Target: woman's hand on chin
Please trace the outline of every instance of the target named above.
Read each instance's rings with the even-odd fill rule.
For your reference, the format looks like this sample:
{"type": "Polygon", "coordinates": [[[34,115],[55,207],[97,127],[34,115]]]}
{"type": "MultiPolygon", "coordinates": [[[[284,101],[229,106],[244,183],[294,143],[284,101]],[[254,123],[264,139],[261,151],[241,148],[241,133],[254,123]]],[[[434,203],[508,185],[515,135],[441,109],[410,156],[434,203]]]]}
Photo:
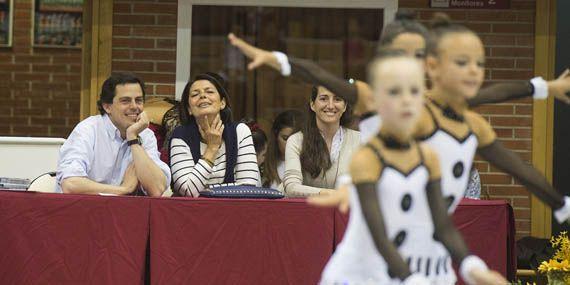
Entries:
{"type": "Polygon", "coordinates": [[[219,114],[217,114],[211,122],[211,124],[209,118],[214,115],[205,115],[197,119],[198,127],[199,127],[200,135],[207,145],[207,148],[213,150],[217,151],[220,147],[222,143],[222,136],[224,128],[223,122],[222,122],[219,114]]]}

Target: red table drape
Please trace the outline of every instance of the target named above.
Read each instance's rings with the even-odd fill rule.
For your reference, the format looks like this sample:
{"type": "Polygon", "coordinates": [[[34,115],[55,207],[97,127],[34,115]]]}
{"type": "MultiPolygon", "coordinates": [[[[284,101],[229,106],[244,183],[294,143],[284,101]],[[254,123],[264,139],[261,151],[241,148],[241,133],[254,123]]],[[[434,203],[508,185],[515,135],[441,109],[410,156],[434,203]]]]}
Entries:
{"type": "MultiPolygon", "coordinates": [[[[0,272],[1,284],[142,284],[149,281],[153,284],[316,284],[328,259],[343,236],[348,217],[330,209],[312,208],[302,200],[258,200],[121,197],[49,194],[0,191],[0,272]]],[[[514,250],[514,226],[512,210],[505,201],[474,201],[464,200],[455,213],[454,220],[472,251],[484,259],[490,267],[509,277],[513,276],[516,269],[514,250]]]]}
{"type": "Polygon", "coordinates": [[[142,199],[135,197],[107,197],[76,195],[46,194],[27,192],[16,192],[0,191],[0,257],[0,284],[140,284],[144,282],[146,256],[149,228],[149,199],[142,199]]]}
{"type": "Polygon", "coordinates": [[[151,276],[152,284],[317,284],[320,274],[333,249],[333,210],[309,207],[303,200],[234,200],[188,199],[156,199],[151,206],[151,276]]]}
{"type": "MultiPolygon", "coordinates": [[[[490,268],[499,272],[510,280],[514,280],[516,272],[516,257],[514,240],[515,236],[514,216],[512,208],[506,201],[498,200],[483,200],[463,199],[456,210],[452,218],[457,228],[463,236],[468,246],[472,253],[482,258],[490,268]]],[[[348,221],[348,215],[344,215],[336,211],[335,216],[335,244],[340,243],[348,221]]]]}
{"type": "Polygon", "coordinates": [[[499,272],[509,280],[514,280],[516,273],[515,230],[514,215],[512,207],[506,201],[498,200],[483,200],[463,199],[453,216],[453,220],[457,228],[462,234],[472,253],[476,254],[484,260],[490,268],[499,272]]]}

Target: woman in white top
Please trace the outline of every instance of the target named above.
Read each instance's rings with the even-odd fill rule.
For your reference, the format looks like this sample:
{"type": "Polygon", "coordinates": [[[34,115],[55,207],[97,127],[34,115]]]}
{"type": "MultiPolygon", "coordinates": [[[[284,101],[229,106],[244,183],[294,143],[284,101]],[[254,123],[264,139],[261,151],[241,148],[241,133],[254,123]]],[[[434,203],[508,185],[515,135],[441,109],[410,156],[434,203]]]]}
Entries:
{"type": "Polygon", "coordinates": [[[286,195],[299,197],[326,194],[333,191],[338,177],[347,172],[352,153],[358,148],[360,139],[359,132],[346,128],[351,122],[351,106],[341,97],[334,94],[325,88],[320,86],[313,88],[309,106],[308,117],[301,131],[288,138],[285,154],[285,176],[283,182],[286,195]]]}
{"type": "Polygon", "coordinates": [[[214,73],[205,73],[199,75],[192,81],[187,84],[183,92],[181,103],[181,117],[182,125],[174,130],[170,144],[170,163],[173,179],[173,191],[175,196],[188,196],[197,197],[204,190],[211,186],[226,184],[257,185],[259,174],[256,155],[249,126],[232,122],[228,96],[223,78],[214,73]]]}
{"type": "Polygon", "coordinates": [[[275,117],[272,127],[267,150],[263,173],[263,186],[283,191],[282,179],[284,179],[285,167],[285,149],[288,138],[293,134],[299,131],[304,120],[303,114],[297,110],[288,110],[280,113],[275,117]]]}

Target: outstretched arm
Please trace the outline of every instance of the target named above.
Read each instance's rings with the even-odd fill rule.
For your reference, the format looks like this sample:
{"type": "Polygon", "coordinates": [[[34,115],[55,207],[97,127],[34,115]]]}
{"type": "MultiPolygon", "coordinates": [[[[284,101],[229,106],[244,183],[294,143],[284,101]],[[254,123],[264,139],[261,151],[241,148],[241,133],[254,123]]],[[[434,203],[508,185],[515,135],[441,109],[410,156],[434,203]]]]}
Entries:
{"type": "Polygon", "coordinates": [[[498,141],[495,141],[489,145],[479,149],[478,152],[481,156],[495,166],[511,175],[517,179],[535,195],[544,202],[554,209],[559,209],[564,206],[564,197],[553,188],[544,177],[533,167],[525,162],[516,154],[512,151],[506,148],[503,144],[498,141]]]}
{"type": "Polygon", "coordinates": [[[336,191],[333,191],[328,195],[313,196],[308,198],[307,201],[310,204],[319,207],[335,207],[339,209],[343,213],[347,213],[349,209],[349,189],[354,186],[352,185],[352,181],[349,175],[345,174],[338,177],[336,191]]]}
{"type": "Polygon", "coordinates": [[[498,103],[521,98],[528,97],[533,95],[534,87],[528,80],[524,82],[519,82],[505,83],[493,84],[485,88],[480,89],[480,90],[476,97],[472,98],[467,101],[470,107],[475,107],[483,104],[498,103]]]}
{"type": "Polygon", "coordinates": [[[562,223],[570,219],[570,197],[562,195],[553,188],[543,175],[538,172],[534,167],[526,163],[516,154],[502,145],[500,142],[496,141],[478,150],[478,153],[484,158],[500,169],[510,174],[521,182],[527,189],[541,200],[549,205],[554,211],[554,215],[558,222],[562,223]]]}
{"type": "Polygon", "coordinates": [[[556,80],[546,81],[538,77],[529,81],[521,82],[504,83],[494,84],[488,87],[481,89],[478,95],[468,101],[469,106],[474,107],[483,104],[494,103],[498,103],[521,98],[533,96],[536,99],[545,99],[548,95],[553,96],[558,100],[567,104],[570,104],[570,72],[567,68],[556,80]]]}
{"type": "Polygon", "coordinates": [[[475,113],[469,112],[465,114],[469,123],[477,137],[479,145],[478,154],[495,166],[516,178],[534,194],[540,199],[551,207],[556,210],[554,214],[560,224],[570,218],[570,197],[564,197],[553,188],[544,177],[533,167],[525,162],[516,154],[502,145],[497,139],[496,135],[490,124],[481,116],[475,113]]]}
{"type": "Polygon", "coordinates": [[[261,66],[266,65],[274,69],[285,76],[291,75],[304,81],[310,84],[322,86],[339,96],[349,103],[355,106],[355,113],[364,113],[371,110],[372,104],[370,104],[372,96],[372,92],[368,84],[360,81],[356,81],[352,84],[341,78],[329,72],[310,60],[288,57],[284,54],[279,52],[272,52],[258,48],[249,44],[248,43],[232,34],[228,34],[228,38],[231,44],[237,48],[246,56],[252,60],[248,65],[248,69],[252,70],[261,66]]]}
{"type": "Polygon", "coordinates": [[[342,97],[350,103],[356,103],[357,92],[356,88],[349,83],[342,79],[325,70],[313,62],[308,60],[292,58],[288,58],[285,54],[272,52],[258,48],[249,44],[240,38],[231,33],[227,36],[231,44],[237,48],[247,57],[252,60],[248,65],[248,69],[252,70],[264,65],[266,65],[280,72],[285,76],[289,76],[290,74],[308,83],[323,86],[335,94],[342,97]]]}
{"type": "Polygon", "coordinates": [[[325,87],[333,93],[341,97],[350,104],[355,104],[358,97],[358,91],[355,85],[351,84],[345,80],[338,77],[324,69],[312,61],[304,59],[292,58],[288,58],[291,65],[292,75],[301,79],[308,83],[325,87]]]}

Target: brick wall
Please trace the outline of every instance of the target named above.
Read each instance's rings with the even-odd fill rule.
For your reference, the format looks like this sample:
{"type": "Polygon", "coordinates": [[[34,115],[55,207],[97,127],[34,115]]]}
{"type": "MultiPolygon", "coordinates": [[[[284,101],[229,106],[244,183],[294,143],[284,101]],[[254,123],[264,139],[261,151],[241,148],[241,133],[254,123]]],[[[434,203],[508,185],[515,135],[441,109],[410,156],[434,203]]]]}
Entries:
{"type": "MultiPolygon", "coordinates": [[[[408,8],[417,12],[421,20],[427,23],[435,11],[446,12],[455,21],[465,24],[480,35],[485,45],[487,58],[486,67],[486,82],[503,82],[511,80],[523,80],[533,77],[534,59],[534,26],[535,2],[527,0],[511,0],[511,9],[505,10],[464,10],[460,9],[446,10],[429,9],[429,0],[400,0],[399,5],[403,8],[408,8]]],[[[532,141],[532,100],[525,99],[507,103],[482,106],[476,109],[492,124],[500,140],[509,148],[515,151],[527,161],[531,161],[532,141]]],[[[514,209],[516,222],[517,238],[530,235],[530,196],[524,187],[517,184],[510,176],[505,174],[478,158],[476,162],[476,166],[480,173],[483,187],[483,193],[488,192],[492,199],[504,199],[509,201],[514,209]]]]}
{"type": "Polygon", "coordinates": [[[143,78],[146,83],[146,89],[147,95],[159,95],[173,97],[175,92],[174,87],[176,67],[176,36],[177,14],[177,1],[125,1],[114,1],[112,71],[127,71],[134,72],[143,78]]]}
{"type": "MultiPolygon", "coordinates": [[[[66,137],[79,119],[79,103],[81,50],[33,48],[31,38],[33,12],[31,0],[14,1],[15,7],[13,48],[0,48],[0,102],[0,135],[37,136],[49,136],[66,137]]],[[[114,2],[113,51],[112,70],[117,71],[133,71],[142,76],[147,83],[148,95],[173,96],[175,78],[177,1],[118,0],[114,2]]],[[[534,22],[535,2],[531,0],[511,0],[511,9],[495,11],[485,10],[444,10],[455,20],[466,24],[480,34],[486,46],[488,83],[530,78],[533,74],[534,48],[534,22]]],[[[489,120],[506,146],[516,151],[527,161],[531,159],[532,129],[532,100],[520,100],[511,103],[483,106],[477,109],[489,120]]],[[[528,235],[530,230],[530,199],[524,187],[518,185],[509,177],[479,159],[475,164],[480,171],[484,188],[493,198],[509,200],[515,209],[517,232],[518,237],[528,235]]],[[[414,9],[422,20],[428,20],[436,9],[429,9],[429,0],[399,0],[400,7],[414,9]]]]}
{"type": "MultiPolygon", "coordinates": [[[[115,2],[114,8],[113,47],[113,70],[133,71],[143,76],[148,85],[148,95],[174,96],[176,45],[176,21],[177,5],[176,1],[134,1],[122,0],[115,2]]],[[[440,10],[448,13],[453,20],[466,24],[480,34],[486,47],[487,61],[487,73],[486,78],[488,82],[502,82],[510,80],[527,79],[533,77],[534,45],[534,22],[535,2],[526,0],[511,0],[511,9],[494,11],[486,10],[440,10]]],[[[478,107],[478,109],[491,123],[505,145],[518,153],[527,161],[531,160],[532,128],[532,100],[520,100],[515,102],[478,107]]],[[[493,199],[507,199],[515,209],[517,237],[530,235],[530,199],[527,191],[510,177],[481,160],[477,160],[476,165],[481,174],[484,193],[488,192],[493,199]]],[[[436,10],[429,8],[429,0],[399,0],[400,7],[415,10],[422,21],[427,21],[436,10]]]]}
{"type": "Polygon", "coordinates": [[[34,136],[67,137],[79,120],[81,49],[64,49],[32,48],[32,0],[19,0],[14,2],[15,7],[14,14],[13,46],[9,48],[1,47],[0,52],[0,113],[0,135],[21,136],[34,136]]]}

